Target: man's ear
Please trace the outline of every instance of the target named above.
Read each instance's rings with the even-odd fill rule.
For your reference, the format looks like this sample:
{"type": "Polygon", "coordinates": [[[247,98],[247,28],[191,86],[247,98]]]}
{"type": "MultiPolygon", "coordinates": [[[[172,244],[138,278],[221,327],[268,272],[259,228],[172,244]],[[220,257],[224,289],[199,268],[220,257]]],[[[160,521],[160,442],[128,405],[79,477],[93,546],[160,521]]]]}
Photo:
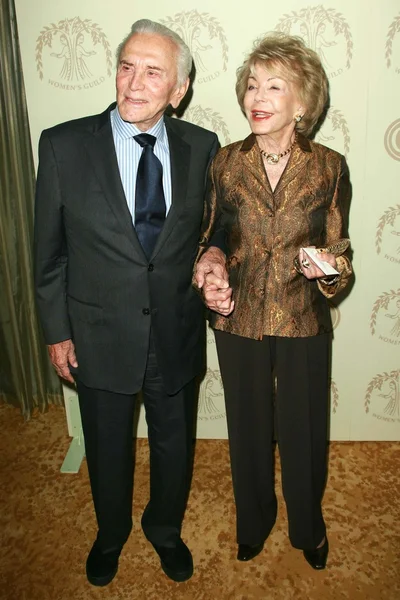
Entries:
{"type": "Polygon", "coordinates": [[[171,106],[175,109],[178,107],[181,101],[185,95],[188,89],[190,82],[189,77],[188,77],[185,82],[182,86],[176,88],[174,92],[172,93],[170,101],[171,106]]]}

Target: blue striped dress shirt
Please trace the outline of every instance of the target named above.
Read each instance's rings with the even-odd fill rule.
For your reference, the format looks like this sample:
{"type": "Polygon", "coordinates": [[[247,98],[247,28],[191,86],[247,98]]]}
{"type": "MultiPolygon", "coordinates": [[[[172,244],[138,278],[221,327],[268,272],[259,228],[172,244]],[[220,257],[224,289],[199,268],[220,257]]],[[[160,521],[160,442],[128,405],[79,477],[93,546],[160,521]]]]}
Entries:
{"type": "MultiPolygon", "coordinates": [[[[111,125],[122,184],[125,194],[128,206],[134,223],[135,205],[135,193],[138,164],[143,150],[141,146],[134,140],[134,136],[143,132],[138,129],[135,125],[124,121],[121,117],[117,107],[110,112],[111,125]]],[[[157,138],[154,149],[154,153],[159,159],[163,168],[163,186],[166,205],[166,213],[167,215],[171,205],[171,179],[170,156],[168,140],[167,134],[163,117],[151,128],[145,132],[154,136],[157,138]]]]}

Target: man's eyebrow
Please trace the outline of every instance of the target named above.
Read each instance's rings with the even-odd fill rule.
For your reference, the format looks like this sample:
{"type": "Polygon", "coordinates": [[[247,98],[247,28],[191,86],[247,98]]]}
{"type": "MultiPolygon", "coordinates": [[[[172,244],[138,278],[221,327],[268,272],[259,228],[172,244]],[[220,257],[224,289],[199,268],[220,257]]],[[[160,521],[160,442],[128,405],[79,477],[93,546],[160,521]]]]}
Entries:
{"type": "MultiPolygon", "coordinates": [[[[146,66],[146,68],[159,71],[162,72],[165,70],[158,66],[154,66],[150,64],[146,66]]],[[[134,63],[132,63],[125,59],[121,59],[119,63],[121,65],[134,66],[134,63]]]]}

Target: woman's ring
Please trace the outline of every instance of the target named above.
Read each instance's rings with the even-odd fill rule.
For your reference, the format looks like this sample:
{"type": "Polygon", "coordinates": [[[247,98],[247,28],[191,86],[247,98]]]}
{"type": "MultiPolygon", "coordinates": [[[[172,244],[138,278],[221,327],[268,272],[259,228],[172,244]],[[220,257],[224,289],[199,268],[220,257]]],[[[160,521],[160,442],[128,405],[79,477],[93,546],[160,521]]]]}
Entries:
{"type": "Polygon", "coordinates": [[[307,259],[303,259],[302,262],[303,267],[306,269],[308,269],[310,266],[310,264],[308,260],[307,259]]]}

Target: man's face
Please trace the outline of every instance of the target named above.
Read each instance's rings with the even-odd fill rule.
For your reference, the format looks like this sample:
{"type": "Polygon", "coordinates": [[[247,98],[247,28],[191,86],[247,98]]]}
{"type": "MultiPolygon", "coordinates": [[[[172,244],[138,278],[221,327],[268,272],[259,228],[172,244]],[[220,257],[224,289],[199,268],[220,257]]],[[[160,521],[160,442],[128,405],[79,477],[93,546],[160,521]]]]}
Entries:
{"type": "Polygon", "coordinates": [[[121,53],[116,78],[117,100],[118,109],[122,119],[136,125],[141,131],[145,131],[152,127],[160,118],[169,104],[176,108],[187,91],[189,80],[181,87],[177,87],[177,47],[173,41],[160,35],[139,33],[132,36],[125,45],[121,53]]]}

